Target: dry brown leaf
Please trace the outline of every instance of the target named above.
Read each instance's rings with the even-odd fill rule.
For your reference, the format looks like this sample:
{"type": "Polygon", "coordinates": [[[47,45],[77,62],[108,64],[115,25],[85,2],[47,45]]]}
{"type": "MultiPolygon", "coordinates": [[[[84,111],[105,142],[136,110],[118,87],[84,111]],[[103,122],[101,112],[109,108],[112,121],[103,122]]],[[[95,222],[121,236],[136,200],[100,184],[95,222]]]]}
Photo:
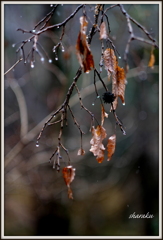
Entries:
{"type": "Polygon", "coordinates": [[[94,63],[93,56],[90,50],[88,43],[86,39],[86,32],[88,21],[87,23],[86,17],[82,16],[80,19],[81,27],[81,29],[79,33],[76,45],[76,52],[78,60],[80,65],[84,70],[84,72],[90,73],[89,72],[93,67],[94,69],[94,63]]]}
{"type": "Polygon", "coordinates": [[[150,58],[148,65],[149,68],[150,66],[152,70],[154,68],[155,58],[154,54],[153,53],[153,49],[152,47],[150,58]]]}
{"type": "Polygon", "coordinates": [[[96,129],[95,129],[93,125],[91,132],[92,130],[93,137],[90,142],[91,146],[92,144],[90,151],[93,152],[94,156],[97,156],[96,159],[100,164],[104,159],[104,152],[105,148],[103,144],[102,143],[103,139],[105,139],[107,135],[106,132],[106,131],[102,126],[98,125],[96,129]]]}
{"type": "Polygon", "coordinates": [[[77,156],[78,155],[84,155],[85,154],[85,150],[81,148],[78,150],[77,156]]]}
{"type": "Polygon", "coordinates": [[[83,17],[80,17],[81,31],[82,32],[84,33],[82,34],[86,34],[88,22],[85,16],[81,16],[83,17]]]}
{"type": "Polygon", "coordinates": [[[102,127],[104,123],[104,119],[105,117],[108,118],[108,114],[106,113],[103,105],[101,105],[101,125],[102,127]]]}
{"type": "Polygon", "coordinates": [[[64,180],[68,188],[68,197],[71,199],[73,199],[73,196],[72,191],[70,187],[70,183],[74,180],[75,174],[75,168],[74,168],[71,166],[66,166],[68,167],[64,167],[62,171],[64,180]]]}
{"type": "Polygon", "coordinates": [[[111,161],[110,160],[115,151],[116,141],[116,135],[115,134],[113,135],[110,137],[109,136],[107,147],[108,154],[108,158],[107,161],[111,161]]]}
{"type": "Polygon", "coordinates": [[[117,70],[117,82],[118,94],[118,98],[119,96],[123,104],[125,104],[124,93],[125,93],[126,79],[125,72],[123,68],[120,68],[118,65],[117,70]]]}
{"type": "Polygon", "coordinates": [[[107,39],[108,36],[107,33],[105,21],[104,23],[103,21],[100,27],[100,40],[105,39],[107,39]]]}
{"type": "Polygon", "coordinates": [[[110,48],[109,48],[105,50],[104,53],[104,62],[105,68],[108,72],[109,77],[110,76],[110,72],[111,73],[115,74],[117,65],[117,62],[116,57],[114,53],[114,50],[110,48]]]}
{"type": "Polygon", "coordinates": [[[116,57],[114,53],[114,50],[110,48],[109,48],[104,51],[104,62],[105,68],[107,72],[108,78],[109,81],[110,79],[110,75],[112,78],[112,93],[114,94],[115,98],[114,102],[113,103],[114,109],[116,109],[117,105],[118,90],[117,87],[117,61],[116,57]]]}
{"type": "Polygon", "coordinates": [[[111,74],[112,78],[112,93],[114,94],[115,98],[115,99],[113,102],[113,108],[116,109],[117,107],[118,101],[118,97],[120,98],[123,104],[125,104],[125,100],[124,96],[125,92],[126,78],[124,69],[118,66],[118,63],[115,55],[113,50],[109,48],[104,51],[104,60],[105,68],[107,71],[109,79],[111,74]]]}

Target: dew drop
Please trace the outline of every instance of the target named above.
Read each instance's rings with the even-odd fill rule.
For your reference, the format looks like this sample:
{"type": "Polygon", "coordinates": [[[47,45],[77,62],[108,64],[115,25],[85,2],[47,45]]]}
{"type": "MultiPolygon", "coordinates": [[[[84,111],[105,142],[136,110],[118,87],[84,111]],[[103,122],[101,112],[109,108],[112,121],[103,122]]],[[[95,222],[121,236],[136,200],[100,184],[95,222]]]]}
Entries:
{"type": "Polygon", "coordinates": [[[50,7],[53,7],[53,4],[51,4],[50,7]]]}
{"type": "Polygon", "coordinates": [[[44,57],[41,57],[41,59],[39,59],[43,62],[44,61],[44,57]]]}
{"type": "Polygon", "coordinates": [[[121,59],[121,56],[117,57],[120,59],[121,59]]]}
{"type": "Polygon", "coordinates": [[[124,106],[125,106],[125,103],[121,104],[124,106]]]}
{"type": "Polygon", "coordinates": [[[36,147],[39,147],[39,145],[37,141],[36,143],[36,147]]]}
{"type": "Polygon", "coordinates": [[[100,98],[99,94],[97,97],[98,98],[100,98]]]}
{"type": "Polygon", "coordinates": [[[13,49],[15,46],[15,44],[12,44],[13,49]]]}
{"type": "Polygon", "coordinates": [[[96,103],[92,103],[92,106],[96,105],[94,104],[96,103]]]}
{"type": "Polygon", "coordinates": [[[49,59],[48,62],[51,63],[52,63],[52,59],[49,59]]]}
{"type": "Polygon", "coordinates": [[[90,71],[88,71],[90,70],[86,71],[86,74],[89,74],[90,71]]]}
{"type": "Polygon", "coordinates": [[[33,33],[37,31],[35,30],[34,28],[32,31],[33,33]]]}
{"type": "Polygon", "coordinates": [[[62,47],[62,52],[65,52],[65,50],[63,46],[62,47]]]}
{"type": "Polygon", "coordinates": [[[56,27],[59,29],[59,26],[56,27]]]}
{"type": "Polygon", "coordinates": [[[34,64],[35,63],[31,62],[31,68],[34,68],[34,64]]]}
{"type": "Polygon", "coordinates": [[[28,39],[28,43],[29,42],[32,40],[28,39]]]}
{"type": "Polygon", "coordinates": [[[123,129],[123,135],[126,135],[126,133],[123,129]]]}
{"type": "Polygon", "coordinates": [[[58,57],[55,57],[56,62],[58,59],[58,57]]]}

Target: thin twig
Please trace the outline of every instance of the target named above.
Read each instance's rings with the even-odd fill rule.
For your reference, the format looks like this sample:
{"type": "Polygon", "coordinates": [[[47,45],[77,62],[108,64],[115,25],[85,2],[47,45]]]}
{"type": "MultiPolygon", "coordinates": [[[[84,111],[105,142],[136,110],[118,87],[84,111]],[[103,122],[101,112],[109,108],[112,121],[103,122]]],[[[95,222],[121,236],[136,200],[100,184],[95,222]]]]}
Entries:
{"type": "Polygon", "coordinates": [[[84,4],[80,4],[82,5],[79,5],[73,13],[61,23],[49,26],[37,32],[37,35],[39,35],[46,31],[51,29],[54,28],[60,27],[65,25],[70,19],[74,17],[79,10],[84,6],[84,4]]]}
{"type": "Polygon", "coordinates": [[[45,21],[46,21],[44,25],[40,28],[40,30],[44,28],[47,24],[51,18],[53,16],[54,12],[58,6],[58,4],[56,4],[51,11],[52,12],[50,12],[41,20],[35,25],[34,29],[36,29],[38,26],[39,25],[45,21]]]}
{"type": "Polygon", "coordinates": [[[7,70],[4,74],[5,75],[13,69],[17,64],[23,60],[23,58],[20,58],[11,68],[7,70]]]}

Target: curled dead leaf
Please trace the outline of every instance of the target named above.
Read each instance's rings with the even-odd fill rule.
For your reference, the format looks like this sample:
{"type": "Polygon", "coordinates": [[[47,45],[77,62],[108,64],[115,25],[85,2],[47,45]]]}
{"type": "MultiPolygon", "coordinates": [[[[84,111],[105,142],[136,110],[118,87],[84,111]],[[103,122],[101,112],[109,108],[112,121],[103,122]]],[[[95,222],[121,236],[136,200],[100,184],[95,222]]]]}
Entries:
{"type": "Polygon", "coordinates": [[[108,158],[107,161],[111,161],[110,160],[115,151],[116,141],[116,135],[115,134],[113,135],[110,137],[109,136],[107,147],[108,154],[108,158]]]}
{"type": "Polygon", "coordinates": [[[102,22],[100,28],[100,40],[103,39],[107,39],[108,35],[107,34],[106,26],[105,22],[102,22]]]}
{"type": "Polygon", "coordinates": [[[124,69],[118,66],[117,69],[117,82],[118,94],[118,98],[119,96],[123,104],[125,104],[124,93],[125,95],[126,78],[124,69]]]}
{"type": "Polygon", "coordinates": [[[78,150],[77,156],[78,155],[84,155],[85,154],[85,150],[81,148],[78,150]]]}
{"type": "Polygon", "coordinates": [[[109,48],[104,51],[104,60],[105,68],[107,71],[108,76],[109,80],[111,75],[112,80],[112,93],[114,94],[115,98],[114,103],[113,101],[113,105],[114,111],[117,107],[118,101],[118,97],[119,97],[124,105],[125,105],[125,98],[124,96],[125,92],[126,78],[124,69],[118,66],[117,58],[116,57],[113,49],[112,49],[109,48]]]}
{"type": "Polygon", "coordinates": [[[94,125],[91,130],[92,132],[93,137],[92,138],[90,142],[91,146],[92,144],[90,151],[93,152],[94,156],[96,156],[96,160],[100,163],[104,160],[104,152],[105,148],[103,144],[102,143],[103,139],[105,139],[107,135],[106,132],[105,128],[101,127],[103,126],[98,125],[96,129],[95,130],[94,125]]]}
{"type": "Polygon", "coordinates": [[[74,168],[71,166],[66,166],[68,167],[64,167],[62,171],[63,177],[68,189],[68,197],[71,199],[73,199],[73,196],[72,191],[70,187],[70,183],[74,180],[75,174],[75,168],[74,168]]]}
{"type": "Polygon", "coordinates": [[[104,123],[104,119],[107,118],[108,118],[108,114],[106,113],[103,105],[101,105],[101,125],[102,127],[104,123]]]}
{"type": "Polygon", "coordinates": [[[148,64],[148,68],[149,66],[152,70],[154,68],[155,58],[154,53],[153,55],[153,51],[152,50],[150,57],[149,63],[148,64]]]}
{"type": "Polygon", "coordinates": [[[76,52],[78,60],[80,65],[84,70],[84,72],[90,73],[89,72],[93,67],[94,69],[94,63],[93,56],[89,47],[86,37],[86,32],[88,21],[87,23],[86,17],[82,16],[80,19],[81,27],[81,29],[78,36],[76,46],[76,52]]]}

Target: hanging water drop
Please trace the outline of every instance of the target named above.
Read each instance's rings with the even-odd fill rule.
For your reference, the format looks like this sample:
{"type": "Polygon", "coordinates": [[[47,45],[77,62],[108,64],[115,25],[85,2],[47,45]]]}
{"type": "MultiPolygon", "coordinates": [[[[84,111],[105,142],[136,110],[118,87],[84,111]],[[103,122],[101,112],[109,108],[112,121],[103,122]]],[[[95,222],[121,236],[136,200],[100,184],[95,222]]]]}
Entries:
{"type": "Polygon", "coordinates": [[[96,105],[94,104],[96,103],[92,103],[92,106],[96,105]]]}
{"type": "Polygon", "coordinates": [[[59,26],[56,27],[59,29],[59,26]]]}
{"type": "Polygon", "coordinates": [[[123,135],[126,135],[126,133],[123,129],[123,135]]]}
{"type": "Polygon", "coordinates": [[[34,68],[34,64],[35,63],[31,62],[31,68],[34,68]]]}
{"type": "Polygon", "coordinates": [[[13,49],[15,46],[15,44],[12,44],[13,49]]]}
{"type": "Polygon", "coordinates": [[[43,63],[44,61],[44,57],[41,57],[40,61],[41,60],[43,63]]]}
{"type": "Polygon", "coordinates": [[[58,59],[58,57],[55,57],[56,62],[58,59]]]}
{"type": "Polygon", "coordinates": [[[97,97],[98,98],[100,98],[99,94],[97,97]]]}
{"type": "Polygon", "coordinates": [[[48,62],[51,63],[52,63],[52,59],[49,59],[48,62]]]}
{"type": "Polygon", "coordinates": [[[125,103],[121,104],[124,106],[125,106],[125,103]]]}
{"type": "Polygon", "coordinates": [[[87,69],[86,74],[89,74],[90,71],[88,70],[87,69]]]}
{"type": "Polygon", "coordinates": [[[121,56],[117,57],[120,59],[121,59],[121,56]]]}
{"type": "Polygon", "coordinates": [[[28,43],[29,42],[32,40],[28,39],[28,43]]]}
{"type": "Polygon", "coordinates": [[[65,52],[65,50],[63,46],[62,47],[62,52],[65,52]]]}
{"type": "Polygon", "coordinates": [[[39,147],[38,140],[36,143],[36,147],[39,147]]]}
{"type": "Polygon", "coordinates": [[[53,7],[53,4],[51,4],[50,7],[53,7]]]}
{"type": "Polygon", "coordinates": [[[37,31],[34,29],[31,31],[34,33],[37,31]]]}

